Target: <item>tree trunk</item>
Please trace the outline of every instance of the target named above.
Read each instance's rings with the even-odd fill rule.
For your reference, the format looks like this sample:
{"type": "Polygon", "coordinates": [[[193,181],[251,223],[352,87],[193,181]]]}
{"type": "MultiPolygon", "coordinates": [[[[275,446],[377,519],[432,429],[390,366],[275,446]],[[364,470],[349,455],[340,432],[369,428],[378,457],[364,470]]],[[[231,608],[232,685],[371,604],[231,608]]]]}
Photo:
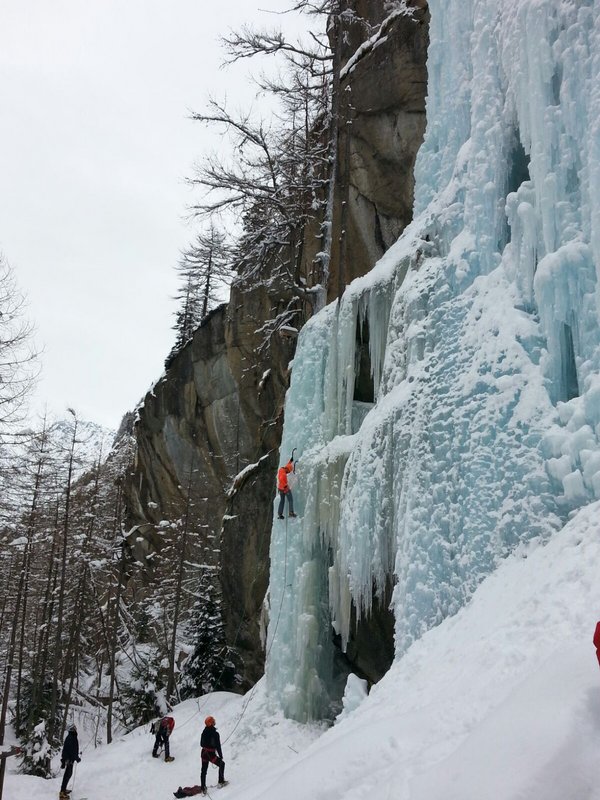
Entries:
{"type": "Polygon", "coordinates": [[[56,714],[58,706],[58,686],[59,668],[61,656],[65,590],[66,580],[67,545],[70,516],[70,505],[77,426],[77,419],[74,415],[73,431],[69,455],[68,469],[65,493],[65,503],[61,561],[59,591],[58,606],[52,669],[53,678],[48,741],[55,746],[57,742],[55,724],[56,714]]]}
{"type": "Polygon", "coordinates": [[[114,617],[111,634],[111,639],[109,655],[110,673],[109,695],[107,709],[107,744],[112,743],[112,723],[115,680],[115,659],[117,644],[117,639],[120,615],[120,604],[124,573],[124,564],[125,560],[124,551],[122,550],[120,561],[114,609],[114,617]]]}
{"type": "Polygon", "coordinates": [[[169,657],[169,669],[166,694],[168,702],[172,698],[175,685],[175,669],[176,641],[181,599],[184,567],[191,506],[191,497],[193,474],[194,458],[192,457],[189,473],[188,482],[185,514],[180,546],[176,591],[171,642],[169,657]]]}
{"type": "Polygon", "coordinates": [[[208,309],[208,304],[210,296],[210,284],[212,272],[212,263],[213,253],[212,248],[209,253],[209,257],[207,267],[205,285],[204,285],[202,313],[201,318],[203,319],[206,317],[208,309]]]}
{"type": "MultiPolygon", "coordinates": [[[[20,609],[24,586],[26,562],[27,563],[29,542],[27,542],[24,550],[21,573],[16,597],[14,613],[7,656],[7,661],[3,688],[2,701],[0,709],[0,746],[4,744],[5,729],[13,664],[15,655],[17,631],[19,624],[20,609]]],[[[5,759],[0,759],[0,800],[2,799],[5,766],[5,759]]]]}
{"type": "Polygon", "coordinates": [[[333,17],[336,27],[335,44],[333,54],[333,77],[331,101],[331,112],[329,134],[329,176],[325,217],[321,227],[322,233],[322,239],[320,259],[320,272],[318,283],[322,286],[317,299],[315,311],[319,311],[327,302],[332,244],[335,193],[338,176],[338,133],[339,123],[341,59],[344,30],[342,16],[342,10],[343,0],[338,0],[338,7],[337,14],[333,17]]]}
{"type": "Polygon", "coordinates": [[[39,457],[37,461],[34,484],[28,523],[27,540],[27,554],[25,566],[23,604],[21,620],[21,627],[19,647],[16,701],[16,710],[15,727],[18,732],[21,726],[20,711],[24,653],[25,631],[27,612],[27,604],[29,593],[29,582],[31,567],[34,531],[43,470],[46,462],[46,447],[48,439],[45,418],[40,437],[40,446],[39,457]]]}
{"type": "Polygon", "coordinates": [[[35,651],[36,655],[31,675],[32,687],[32,694],[27,727],[32,728],[35,711],[43,693],[46,667],[48,657],[51,623],[54,607],[54,597],[57,581],[57,572],[55,560],[59,530],[58,524],[59,504],[57,499],[54,532],[48,563],[48,571],[46,581],[46,588],[42,607],[40,627],[42,631],[35,651]]]}

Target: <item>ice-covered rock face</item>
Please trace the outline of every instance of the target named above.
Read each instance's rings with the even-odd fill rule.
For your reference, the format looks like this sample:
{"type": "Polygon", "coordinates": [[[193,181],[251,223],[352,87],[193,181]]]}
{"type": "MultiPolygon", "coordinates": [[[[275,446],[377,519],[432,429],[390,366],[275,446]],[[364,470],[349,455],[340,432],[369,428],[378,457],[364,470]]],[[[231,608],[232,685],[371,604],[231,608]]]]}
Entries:
{"type": "Polygon", "coordinates": [[[552,536],[573,508],[600,497],[600,339],[597,272],[600,267],[600,0],[432,0],[427,134],[416,163],[416,221],[368,275],[351,284],[341,301],[318,314],[302,331],[287,400],[282,459],[298,447],[297,520],[275,521],[272,538],[267,673],[269,692],[298,720],[328,715],[339,692],[332,673],[332,629],[347,642],[353,605],[358,616],[369,613],[373,597],[393,579],[397,656],[424,631],[458,609],[499,560],[525,539],[552,536]],[[367,333],[373,397],[355,379],[364,372],[367,333]]]}

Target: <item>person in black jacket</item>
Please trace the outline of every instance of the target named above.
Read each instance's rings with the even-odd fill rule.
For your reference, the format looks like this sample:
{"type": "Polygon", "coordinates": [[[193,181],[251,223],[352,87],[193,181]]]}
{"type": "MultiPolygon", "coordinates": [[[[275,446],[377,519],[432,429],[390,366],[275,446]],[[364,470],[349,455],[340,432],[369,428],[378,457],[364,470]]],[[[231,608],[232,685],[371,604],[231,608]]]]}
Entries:
{"type": "Polygon", "coordinates": [[[69,728],[63,747],[61,757],[61,768],[65,770],[62,781],[60,794],[59,796],[60,800],[68,800],[69,794],[67,791],[67,785],[72,775],[74,763],[82,761],[79,755],[79,748],[76,725],[72,724],[69,728]]]}
{"type": "Polygon", "coordinates": [[[201,736],[201,759],[202,763],[201,772],[201,792],[206,795],[206,777],[209,763],[216,764],[219,769],[218,782],[220,786],[225,786],[227,782],[224,777],[224,773],[225,763],[223,759],[221,747],[220,736],[215,726],[215,718],[209,715],[205,720],[205,727],[201,736]]]}

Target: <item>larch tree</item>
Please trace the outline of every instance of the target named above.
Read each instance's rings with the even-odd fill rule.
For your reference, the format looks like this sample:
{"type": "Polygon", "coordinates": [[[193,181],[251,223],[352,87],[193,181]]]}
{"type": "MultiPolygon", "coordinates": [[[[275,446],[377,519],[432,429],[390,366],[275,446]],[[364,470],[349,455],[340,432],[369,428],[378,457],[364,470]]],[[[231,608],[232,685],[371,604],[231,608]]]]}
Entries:
{"type": "Polygon", "coordinates": [[[25,316],[25,299],[19,291],[12,271],[7,261],[0,254],[0,445],[5,445],[14,440],[16,432],[15,427],[24,420],[26,412],[26,403],[30,395],[35,380],[37,364],[37,356],[32,343],[32,328],[25,316]]]}
{"type": "MultiPolygon", "coordinates": [[[[286,65],[285,81],[263,81],[261,88],[270,91],[280,99],[286,115],[288,134],[284,148],[291,151],[297,174],[282,177],[282,183],[298,198],[313,195],[304,215],[288,203],[288,209],[297,220],[299,231],[293,228],[288,237],[291,247],[306,233],[309,221],[315,221],[320,227],[320,246],[314,260],[309,282],[313,299],[312,306],[316,311],[326,303],[330,272],[333,238],[336,190],[339,184],[340,134],[348,141],[348,98],[343,102],[341,84],[342,60],[348,27],[364,21],[350,8],[349,0],[300,0],[291,5],[290,10],[304,13],[322,19],[321,35],[311,32],[309,45],[288,41],[280,31],[262,32],[246,27],[224,39],[230,61],[262,55],[282,55],[286,65]],[[299,153],[295,145],[299,140],[303,151],[299,153]],[[295,126],[299,116],[301,123],[300,131],[295,126]]],[[[338,294],[343,287],[343,265],[340,264],[338,294]]],[[[344,197],[340,208],[343,218],[347,202],[344,197]]],[[[345,219],[341,218],[343,238],[345,219]]],[[[347,90],[350,76],[346,76],[347,90]]]]}
{"type": "MultiPolygon", "coordinates": [[[[0,526],[4,529],[2,538],[12,545],[10,559],[2,558],[2,568],[9,562],[9,581],[5,588],[6,595],[2,603],[2,618],[10,621],[10,626],[3,625],[2,630],[8,633],[3,646],[3,665],[2,696],[0,702],[0,747],[3,743],[13,674],[20,649],[18,645],[19,626],[28,589],[33,534],[30,525],[22,537],[14,520],[24,508],[20,465],[15,457],[18,445],[29,437],[18,430],[26,415],[27,402],[35,381],[36,355],[31,342],[32,330],[24,315],[25,301],[18,289],[12,271],[4,258],[0,255],[0,526]]],[[[6,759],[0,757],[0,798],[2,797],[6,759]]]]}
{"type": "Polygon", "coordinates": [[[175,331],[177,335],[173,350],[169,358],[189,341],[197,328],[215,306],[226,299],[228,289],[234,273],[231,261],[232,251],[227,235],[211,219],[205,229],[199,232],[193,242],[183,251],[176,268],[181,280],[180,291],[176,299],[181,303],[176,313],[175,331]]]}

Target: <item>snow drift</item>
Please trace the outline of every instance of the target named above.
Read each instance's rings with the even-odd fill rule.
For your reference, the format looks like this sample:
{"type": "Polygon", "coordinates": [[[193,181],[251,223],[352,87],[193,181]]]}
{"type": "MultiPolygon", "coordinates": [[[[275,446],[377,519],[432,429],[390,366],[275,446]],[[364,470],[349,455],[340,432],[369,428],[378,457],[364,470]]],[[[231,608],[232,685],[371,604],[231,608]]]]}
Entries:
{"type": "MultiPolygon", "coordinates": [[[[597,565],[600,561],[600,502],[581,510],[569,524],[544,547],[539,541],[521,545],[478,588],[467,606],[416,641],[356,709],[324,733],[324,725],[302,725],[282,717],[259,684],[246,698],[220,693],[185,702],[174,710],[176,724],[171,742],[176,761],[170,765],[151,758],[152,736],[143,728],[96,750],[86,743],[76,777],[74,797],[95,800],[127,796],[169,800],[178,786],[199,783],[199,744],[203,717],[210,713],[217,717],[230,784],[223,795],[214,788],[217,772],[209,772],[209,794],[230,800],[363,800],[382,797],[397,800],[532,800],[600,800],[597,766],[600,749],[600,674],[592,641],[600,596],[597,565]]],[[[8,774],[6,796],[12,800],[50,800],[57,795],[60,779],[51,780],[8,774]]]]}

